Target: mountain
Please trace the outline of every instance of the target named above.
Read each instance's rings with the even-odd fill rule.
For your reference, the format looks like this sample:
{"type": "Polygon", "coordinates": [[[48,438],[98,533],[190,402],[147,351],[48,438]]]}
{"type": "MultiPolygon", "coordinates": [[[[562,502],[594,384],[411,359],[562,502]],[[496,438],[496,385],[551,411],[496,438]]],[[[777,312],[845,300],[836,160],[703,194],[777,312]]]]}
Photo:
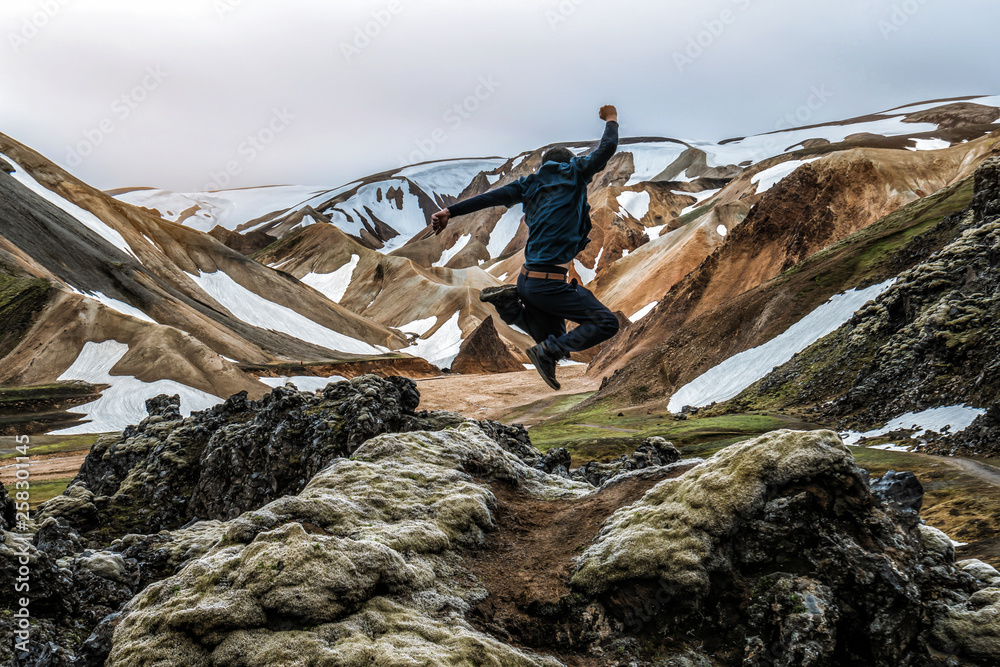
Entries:
{"type": "Polygon", "coordinates": [[[4,307],[15,317],[16,326],[5,330],[0,383],[7,385],[40,385],[71,379],[112,386],[90,410],[93,430],[119,430],[133,418],[145,398],[166,391],[180,391],[187,399],[186,410],[207,407],[240,390],[260,397],[268,388],[240,370],[239,363],[270,364],[291,361],[352,361],[381,355],[408,345],[402,334],[371,321],[333,303],[308,286],[237,253],[207,234],[149,215],[89,187],[19,143],[0,134],[0,220],[0,269],[6,286],[4,307]]]}
{"type": "MultiPolygon", "coordinates": [[[[537,169],[544,147],[509,158],[476,158],[425,163],[364,177],[344,186],[285,186],[180,194],[142,187],[99,193],[9,137],[1,137],[0,150],[10,167],[0,180],[4,195],[2,250],[5,303],[16,325],[5,332],[0,384],[20,386],[75,380],[115,388],[88,412],[118,415],[102,425],[112,431],[135,419],[156,381],[186,396],[185,409],[207,406],[241,389],[256,397],[267,390],[258,377],[319,374],[346,376],[376,367],[421,376],[449,366],[494,311],[478,301],[479,289],[515,281],[527,235],[520,208],[487,210],[455,220],[442,235],[429,234],[429,215],[452,202],[504,185],[537,169]]],[[[966,178],[993,149],[1000,98],[974,97],[923,103],[839,122],[712,143],[652,137],[628,138],[588,190],[594,225],[591,242],[570,273],[630,321],[617,338],[584,358],[597,378],[628,367],[629,382],[610,381],[599,398],[673,390],[737,352],[759,345],[791,326],[802,309],[778,310],[765,326],[738,327],[738,336],[715,336],[746,316],[710,325],[712,312],[736,302],[777,276],[911,203],[925,200],[966,178]]],[[[501,369],[523,361],[529,337],[494,318],[489,340],[467,345],[461,369],[501,369]],[[501,367],[486,357],[505,356],[501,367]]],[[[820,300],[852,287],[851,281],[834,281],[813,295],[820,300]]],[[[595,141],[564,144],[579,154],[593,148],[595,141]]]]}

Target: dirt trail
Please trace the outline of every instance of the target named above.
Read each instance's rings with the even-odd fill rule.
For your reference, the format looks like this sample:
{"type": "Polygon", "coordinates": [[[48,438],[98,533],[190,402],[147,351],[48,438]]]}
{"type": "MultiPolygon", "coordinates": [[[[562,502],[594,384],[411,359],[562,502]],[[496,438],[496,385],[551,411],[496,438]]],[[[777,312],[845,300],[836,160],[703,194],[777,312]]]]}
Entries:
{"type": "MultiPolygon", "coordinates": [[[[959,457],[941,457],[947,462],[954,466],[959,468],[964,472],[988,484],[995,486],[1000,486],[1000,470],[991,466],[970,459],[959,457]]],[[[924,456],[932,456],[930,455],[921,455],[924,456]]]]}
{"type": "Polygon", "coordinates": [[[544,618],[545,608],[551,608],[571,592],[568,583],[574,567],[574,560],[593,539],[606,519],[618,509],[636,501],[659,482],[679,476],[697,464],[691,463],[657,475],[650,479],[630,479],[609,486],[581,499],[565,500],[541,500],[525,496],[499,483],[491,487],[498,500],[497,531],[489,535],[486,545],[466,556],[467,563],[489,592],[489,597],[474,609],[471,620],[480,628],[505,640],[547,652],[553,646],[551,621],[544,618]]]}
{"type": "MultiPolygon", "coordinates": [[[[38,482],[71,478],[76,476],[90,449],[85,449],[77,451],[56,453],[45,455],[30,455],[30,478],[32,482],[38,482]]],[[[0,462],[0,483],[9,484],[15,481],[15,476],[17,471],[15,459],[5,459],[0,462]]]]}
{"type": "MultiPolygon", "coordinates": [[[[558,393],[549,388],[534,370],[490,375],[459,375],[417,380],[418,389],[421,395],[420,409],[453,411],[475,419],[500,419],[517,409],[539,401],[549,401],[562,397],[598,390],[601,380],[587,377],[585,365],[559,366],[557,375],[562,388],[558,393]]],[[[531,423],[530,415],[526,414],[518,417],[517,422],[531,423]]]]}

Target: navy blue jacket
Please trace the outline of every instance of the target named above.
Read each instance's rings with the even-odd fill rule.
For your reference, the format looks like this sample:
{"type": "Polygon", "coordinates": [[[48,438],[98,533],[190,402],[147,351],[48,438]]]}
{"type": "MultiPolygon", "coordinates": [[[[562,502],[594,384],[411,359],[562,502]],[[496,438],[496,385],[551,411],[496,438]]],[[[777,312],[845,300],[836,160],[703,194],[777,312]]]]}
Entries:
{"type": "Polygon", "coordinates": [[[588,155],[574,158],[569,163],[545,162],[537,172],[499,188],[447,207],[452,217],[463,215],[494,206],[510,207],[523,202],[529,236],[525,251],[525,264],[553,265],[570,263],[590,241],[588,236],[591,229],[590,208],[587,198],[587,187],[593,176],[603,170],[618,148],[618,122],[609,121],[599,147],[588,155]]]}

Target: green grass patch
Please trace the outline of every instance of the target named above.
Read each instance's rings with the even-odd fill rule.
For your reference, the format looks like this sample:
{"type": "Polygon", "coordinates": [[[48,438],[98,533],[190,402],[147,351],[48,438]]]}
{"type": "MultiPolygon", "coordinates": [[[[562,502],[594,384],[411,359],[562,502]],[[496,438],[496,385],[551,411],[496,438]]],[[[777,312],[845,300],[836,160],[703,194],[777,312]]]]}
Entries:
{"type": "Polygon", "coordinates": [[[0,331],[0,358],[6,356],[20,341],[23,334],[27,332],[37,312],[41,310],[46,302],[53,287],[47,280],[24,276],[15,275],[17,269],[0,262],[0,322],[4,323],[0,331]]]}
{"type": "Polygon", "coordinates": [[[590,460],[604,461],[632,452],[645,437],[658,436],[674,443],[687,456],[708,456],[727,446],[779,429],[811,429],[819,427],[780,415],[758,414],[730,414],[707,416],[692,415],[686,420],[675,421],[670,414],[651,414],[635,411],[618,416],[620,411],[612,407],[591,406],[587,409],[554,419],[529,429],[532,443],[543,451],[556,447],[566,447],[573,457],[573,465],[579,465],[590,460]]]}
{"type": "MultiPolygon", "coordinates": [[[[47,480],[40,482],[31,482],[29,486],[29,506],[31,510],[35,510],[42,503],[63,493],[73,478],[63,478],[61,479],[47,480]]],[[[14,497],[17,491],[13,482],[5,485],[8,495],[14,497]]]]}
{"type": "MultiPolygon", "coordinates": [[[[28,456],[33,456],[89,450],[102,434],[83,434],[79,435],[55,436],[31,436],[29,442],[28,456]]],[[[18,445],[14,437],[2,437],[0,441],[0,460],[21,456],[15,449],[18,445]]]]}
{"type": "Polygon", "coordinates": [[[518,423],[523,420],[532,420],[537,421],[557,416],[570,410],[595,394],[597,392],[586,392],[578,394],[559,396],[553,399],[542,399],[516,408],[503,416],[500,420],[506,423],[518,423]]]}

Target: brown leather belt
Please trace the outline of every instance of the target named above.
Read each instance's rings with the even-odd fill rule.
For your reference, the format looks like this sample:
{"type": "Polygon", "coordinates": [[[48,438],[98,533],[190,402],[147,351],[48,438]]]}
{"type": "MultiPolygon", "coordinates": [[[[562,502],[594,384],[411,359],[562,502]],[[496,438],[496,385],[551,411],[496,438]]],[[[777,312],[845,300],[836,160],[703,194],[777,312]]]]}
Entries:
{"type": "Polygon", "coordinates": [[[558,280],[562,282],[567,282],[568,275],[561,273],[555,273],[531,271],[522,266],[521,274],[529,278],[552,280],[558,280]]]}

